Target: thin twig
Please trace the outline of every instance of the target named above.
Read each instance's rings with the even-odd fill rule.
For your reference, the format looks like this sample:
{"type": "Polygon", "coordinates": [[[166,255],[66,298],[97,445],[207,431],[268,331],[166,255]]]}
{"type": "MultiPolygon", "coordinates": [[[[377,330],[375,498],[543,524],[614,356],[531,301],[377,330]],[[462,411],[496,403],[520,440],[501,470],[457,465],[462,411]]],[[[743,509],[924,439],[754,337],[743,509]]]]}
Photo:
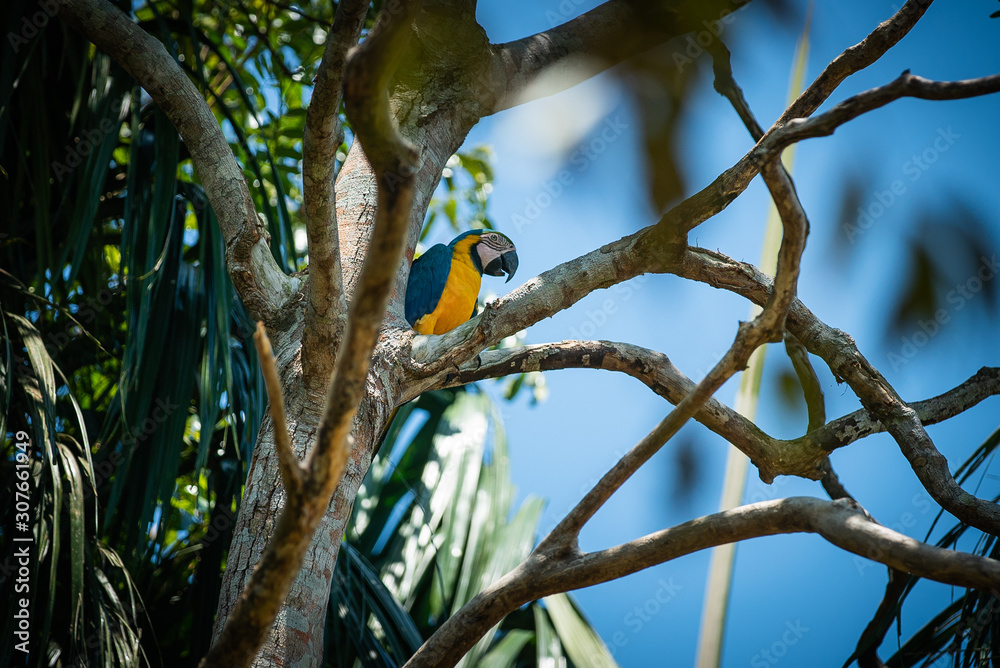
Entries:
{"type": "Polygon", "coordinates": [[[287,420],[283,395],[280,380],[271,345],[263,323],[258,321],[253,337],[269,400],[269,408],[273,423],[275,446],[278,457],[278,461],[286,491],[290,495],[301,494],[303,475],[303,471],[295,454],[287,427],[287,420]]]}

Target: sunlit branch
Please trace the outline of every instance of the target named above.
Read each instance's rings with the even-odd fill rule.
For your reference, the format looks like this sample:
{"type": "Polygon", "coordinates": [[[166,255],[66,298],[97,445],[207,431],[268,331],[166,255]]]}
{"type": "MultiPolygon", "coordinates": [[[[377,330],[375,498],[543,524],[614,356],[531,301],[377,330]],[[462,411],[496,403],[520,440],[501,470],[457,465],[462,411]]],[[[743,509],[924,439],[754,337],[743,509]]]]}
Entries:
{"type": "Polygon", "coordinates": [[[253,337],[268,395],[269,409],[273,423],[275,446],[283,482],[288,495],[293,496],[301,494],[303,472],[295,453],[288,430],[288,424],[280,380],[270,341],[266,333],[263,323],[258,322],[253,337]]]}
{"type": "Polygon", "coordinates": [[[806,497],[793,497],[747,505],[699,518],[615,547],[591,553],[569,551],[555,558],[536,552],[516,568],[484,590],[444,624],[407,664],[407,668],[453,666],[473,643],[507,614],[528,602],[551,594],[599,584],[705,549],[762,536],[792,533],[816,533],[834,545],[857,555],[924,577],[956,586],[995,589],[1000,579],[1000,561],[928,545],[891,530],[871,520],[863,508],[850,500],[828,501],[806,497]]]}
{"type": "MultiPolygon", "coordinates": [[[[635,378],[674,405],[678,404],[695,388],[695,383],[674,366],[668,357],[663,353],[626,343],[605,341],[562,341],[557,342],[486,351],[456,372],[449,373],[442,380],[442,386],[457,385],[519,373],[577,368],[600,369],[624,373],[635,378]]],[[[778,475],[796,475],[817,479],[822,473],[818,466],[827,454],[805,439],[793,444],[770,437],[750,421],[714,397],[710,397],[692,417],[745,453],[759,469],[761,479],[768,482],[778,475]]]]}

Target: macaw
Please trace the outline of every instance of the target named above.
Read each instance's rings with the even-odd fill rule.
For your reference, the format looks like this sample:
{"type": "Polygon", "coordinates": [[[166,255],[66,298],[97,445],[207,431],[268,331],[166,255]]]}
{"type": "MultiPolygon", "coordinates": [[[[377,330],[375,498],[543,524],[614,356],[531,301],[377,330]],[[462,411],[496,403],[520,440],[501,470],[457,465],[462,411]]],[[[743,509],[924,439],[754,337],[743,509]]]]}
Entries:
{"type": "Polygon", "coordinates": [[[501,276],[507,273],[507,283],[511,280],[518,266],[518,259],[514,245],[506,235],[492,230],[476,229],[459,235],[447,245],[436,244],[421,255],[412,263],[405,298],[405,316],[410,325],[420,334],[443,334],[475,316],[482,275],[501,276]]]}

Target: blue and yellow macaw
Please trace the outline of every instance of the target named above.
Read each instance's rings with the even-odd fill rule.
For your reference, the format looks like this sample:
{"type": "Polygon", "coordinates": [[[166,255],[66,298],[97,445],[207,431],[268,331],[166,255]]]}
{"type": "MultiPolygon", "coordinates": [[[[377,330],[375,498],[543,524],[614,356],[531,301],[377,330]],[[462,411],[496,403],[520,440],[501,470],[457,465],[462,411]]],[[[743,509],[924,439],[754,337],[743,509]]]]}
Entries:
{"type": "Polygon", "coordinates": [[[405,299],[405,316],[410,325],[420,334],[442,334],[469,320],[476,313],[478,296],[483,272],[492,276],[507,276],[507,283],[512,278],[518,266],[518,259],[514,245],[506,235],[492,230],[476,229],[459,235],[447,245],[437,244],[418,257],[413,263],[410,271],[405,299]]]}

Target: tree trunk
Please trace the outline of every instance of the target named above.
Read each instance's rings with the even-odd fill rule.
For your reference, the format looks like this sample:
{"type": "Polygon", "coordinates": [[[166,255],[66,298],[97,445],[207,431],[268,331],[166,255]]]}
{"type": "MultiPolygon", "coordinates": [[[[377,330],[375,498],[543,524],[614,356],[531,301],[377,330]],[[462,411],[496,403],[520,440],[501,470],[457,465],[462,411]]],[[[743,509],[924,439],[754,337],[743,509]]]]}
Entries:
{"type": "MultiPolygon", "coordinates": [[[[421,166],[418,172],[406,259],[397,276],[386,321],[373,357],[365,393],[352,427],[353,448],[343,478],[334,495],[330,510],[319,526],[302,566],[275,624],[255,660],[253,666],[315,666],[322,661],[324,623],[334,567],[354,499],[368,469],[376,445],[390,413],[402,391],[398,360],[409,357],[410,329],[402,315],[409,266],[426,211],[446,161],[459,148],[472,124],[455,126],[450,120],[444,124],[434,122],[420,130],[409,129],[409,138],[421,147],[421,166]]],[[[273,425],[268,417],[260,432],[249,472],[224,576],[214,631],[217,636],[261,557],[285,500],[274,444],[273,425]]],[[[305,316],[304,283],[292,309],[288,307],[276,322],[267,323],[282,380],[291,438],[301,460],[315,439],[329,379],[304,382],[302,370],[302,337],[305,316]]],[[[337,207],[345,290],[349,300],[358,280],[374,221],[377,192],[375,181],[361,147],[355,142],[337,179],[337,207]]]]}

